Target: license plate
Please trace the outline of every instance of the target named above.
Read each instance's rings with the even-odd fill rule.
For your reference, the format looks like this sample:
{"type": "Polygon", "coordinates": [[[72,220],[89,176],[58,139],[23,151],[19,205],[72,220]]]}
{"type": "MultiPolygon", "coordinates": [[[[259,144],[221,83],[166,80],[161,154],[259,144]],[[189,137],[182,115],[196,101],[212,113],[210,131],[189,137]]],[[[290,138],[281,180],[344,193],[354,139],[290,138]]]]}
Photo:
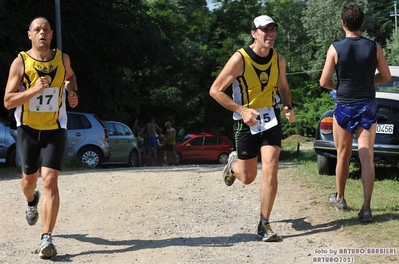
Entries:
{"type": "Polygon", "coordinates": [[[393,134],[394,130],[394,125],[392,124],[377,124],[377,130],[376,132],[380,134],[393,134]]]}

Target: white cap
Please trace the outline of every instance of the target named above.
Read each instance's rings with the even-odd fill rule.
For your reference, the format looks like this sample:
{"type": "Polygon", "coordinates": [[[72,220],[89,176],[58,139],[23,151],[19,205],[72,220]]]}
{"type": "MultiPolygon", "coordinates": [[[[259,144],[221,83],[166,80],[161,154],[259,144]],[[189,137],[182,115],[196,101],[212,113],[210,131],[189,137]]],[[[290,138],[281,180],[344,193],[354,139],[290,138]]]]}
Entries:
{"type": "Polygon", "coordinates": [[[255,18],[252,23],[252,30],[254,30],[260,28],[264,28],[268,25],[272,23],[275,24],[276,27],[278,27],[278,24],[274,22],[274,20],[270,17],[266,15],[262,15],[255,18]]]}

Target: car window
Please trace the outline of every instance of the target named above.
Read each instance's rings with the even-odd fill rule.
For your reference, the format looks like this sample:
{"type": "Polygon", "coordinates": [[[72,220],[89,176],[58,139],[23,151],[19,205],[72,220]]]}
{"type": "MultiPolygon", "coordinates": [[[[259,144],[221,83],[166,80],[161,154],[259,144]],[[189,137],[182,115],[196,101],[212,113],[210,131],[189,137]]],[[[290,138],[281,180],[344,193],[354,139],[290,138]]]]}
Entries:
{"type": "Polygon", "coordinates": [[[73,129],[79,129],[80,125],[79,124],[79,119],[78,121],[77,115],[71,114],[69,114],[68,117],[67,124],[67,128],[68,130],[73,129]]]}
{"type": "Polygon", "coordinates": [[[85,129],[90,129],[92,126],[90,122],[85,115],[76,115],[78,116],[80,121],[82,125],[82,128],[85,129]]]}
{"type": "Polygon", "coordinates": [[[91,128],[91,124],[89,120],[88,120],[86,116],[79,114],[68,114],[67,130],[68,129],[87,129],[91,128]]]}
{"type": "Polygon", "coordinates": [[[203,145],[203,138],[201,137],[197,137],[199,138],[195,138],[188,142],[193,146],[199,146],[203,145]]]}
{"type": "Polygon", "coordinates": [[[115,131],[116,129],[115,134],[118,135],[125,135],[125,131],[124,127],[120,124],[115,124],[115,131]]]}
{"type": "Polygon", "coordinates": [[[107,123],[105,126],[110,136],[113,135],[115,135],[115,129],[113,124],[111,123],[107,123]]]}
{"type": "Polygon", "coordinates": [[[126,126],[123,126],[124,131],[124,135],[131,136],[133,136],[133,132],[126,126]]]}
{"type": "Polygon", "coordinates": [[[190,134],[188,134],[183,137],[178,137],[176,140],[177,144],[180,144],[186,141],[192,137],[190,134]]]}
{"type": "Polygon", "coordinates": [[[205,137],[204,145],[216,145],[221,144],[218,142],[218,138],[216,137],[205,137]]]}
{"type": "Polygon", "coordinates": [[[375,90],[379,92],[397,93],[399,93],[399,77],[397,76],[392,76],[391,79],[391,81],[386,83],[380,84],[375,86],[375,90]]]}
{"type": "MultiPolygon", "coordinates": [[[[226,138],[227,144],[229,144],[229,145],[233,145],[232,141],[229,138],[226,138]]],[[[221,138],[222,141],[223,142],[223,139],[221,138]]],[[[223,144],[223,143],[222,144],[223,144]]]]}

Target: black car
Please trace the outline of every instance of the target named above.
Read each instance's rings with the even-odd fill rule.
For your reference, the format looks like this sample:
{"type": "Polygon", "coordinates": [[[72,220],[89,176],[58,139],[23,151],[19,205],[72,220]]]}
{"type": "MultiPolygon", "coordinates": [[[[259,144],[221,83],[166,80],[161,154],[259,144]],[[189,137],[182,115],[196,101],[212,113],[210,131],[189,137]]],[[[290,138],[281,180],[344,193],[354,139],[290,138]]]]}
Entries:
{"type": "MultiPolygon", "coordinates": [[[[399,164],[399,66],[389,66],[391,72],[392,78],[390,82],[375,86],[376,92],[376,98],[378,106],[378,112],[379,116],[377,124],[377,131],[374,146],[374,164],[388,164],[395,165],[399,164]]],[[[335,175],[335,171],[337,154],[336,149],[334,144],[332,128],[333,124],[333,110],[329,110],[323,114],[318,124],[314,144],[314,149],[317,155],[317,165],[319,174],[330,175],[335,175]]],[[[351,162],[355,163],[359,163],[357,138],[355,133],[353,141],[351,162]]]]}

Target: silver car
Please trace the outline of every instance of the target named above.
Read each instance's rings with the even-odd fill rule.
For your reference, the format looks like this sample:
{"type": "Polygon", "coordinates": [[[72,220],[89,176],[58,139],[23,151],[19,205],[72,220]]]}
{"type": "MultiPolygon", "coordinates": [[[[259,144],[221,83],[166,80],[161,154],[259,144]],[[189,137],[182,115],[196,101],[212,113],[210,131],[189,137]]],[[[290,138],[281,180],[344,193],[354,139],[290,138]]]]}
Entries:
{"type": "Polygon", "coordinates": [[[81,163],[93,167],[99,167],[111,157],[111,149],[108,143],[108,133],[102,121],[93,114],[89,113],[75,112],[67,112],[68,117],[67,130],[67,139],[66,158],[78,158],[81,163]]]}
{"type": "Polygon", "coordinates": [[[10,133],[10,127],[9,123],[5,120],[0,118],[0,163],[3,163],[9,166],[15,166],[15,142],[13,138],[10,133]]]}
{"type": "Polygon", "coordinates": [[[112,151],[111,157],[108,161],[103,163],[103,165],[126,165],[131,167],[135,167],[139,166],[140,162],[140,154],[137,141],[131,129],[127,125],[120,122],[114,121],[103,121],[107,130],[109,137],[108,141],[112,151]]]}

